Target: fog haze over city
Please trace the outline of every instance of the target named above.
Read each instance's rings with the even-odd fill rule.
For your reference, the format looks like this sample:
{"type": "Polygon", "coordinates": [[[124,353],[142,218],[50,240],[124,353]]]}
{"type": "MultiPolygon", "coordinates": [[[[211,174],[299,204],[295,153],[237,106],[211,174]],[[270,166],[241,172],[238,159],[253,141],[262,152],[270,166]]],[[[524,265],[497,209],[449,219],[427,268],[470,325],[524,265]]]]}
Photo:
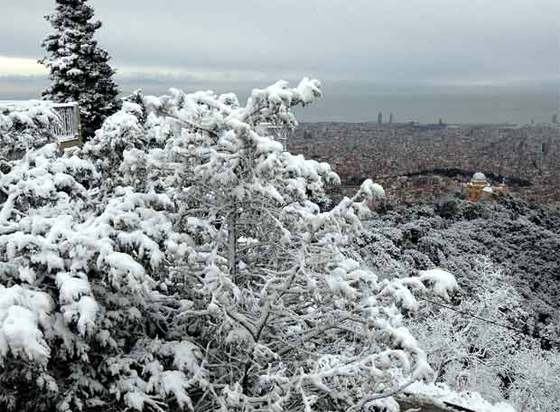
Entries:
{"type": "MultiPolygon", "coordinates": [[[[191,89],[233,90],[245,98],[250,87],[264,86],[278,79],[296,80],[306,75],[322,79],[326,98],[317,106],[300,114],[303,120],[369,121],[377,119],[377,112],[393,112],[396,121],[436,122],[440,117],[449,122],[502,122],[523,123],[548,121],[558,108],[560,4],[554,0],[444,1],[439,0],[409,1],[406,7],[391,1],[291,0],[227,2],[222,0],[202,3],[171,0],[162,4],[143,0],[129,1],[93,0],[97,16],[104,24],[98,35],[99,43],[111,53],[123,93],[142,87],[146,93],[163,94],[170,86],[191,89]]],[[[43,55],[39,40],[51,29],[42,17],[52,9],[51,2],[42,0],[6,1],[0,19],[0,37],[8,40],[0,45],[0,99],[39,97],[41,89],[47,83],[46,71],[35,61],[43,55]]]]}

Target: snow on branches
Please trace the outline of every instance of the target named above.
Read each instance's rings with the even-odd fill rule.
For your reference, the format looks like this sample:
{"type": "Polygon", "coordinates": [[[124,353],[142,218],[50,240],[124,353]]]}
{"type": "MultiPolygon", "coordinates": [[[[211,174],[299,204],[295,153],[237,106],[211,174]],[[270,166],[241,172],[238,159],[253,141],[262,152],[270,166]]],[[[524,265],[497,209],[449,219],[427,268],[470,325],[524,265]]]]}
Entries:
{"type": "Polygon", "coordinates": [[[49,70],[50,78],[52,82],[43,93],[44,99],[59,102],[79,102],[81,120],[85,137],[89,138],[100,127],[107,116],[114,113],[120,106],[120,102],[118,98],[119,91],[113,79],[114,71],[109,65],[110,55],[97,44],[94,34],[101,26],[101,22],[94,19],[94,11],[87,0],[55,0],[56,8],[55,12],[45,17],[55,30],[45,38],[42,45],[46,51],[46,55],[40,62],[49,70]]]}
{"type": "Polygon", "coordinates": [[[243,107],[234,95],[172,90],[169,96],[147,97],[137,94],[112,116],[84,147],[59,154],[51,145],[31,152],[0,179],[0,191],[7,198],[0,211],[0,278],[0,355],[10,372],[0,376],[0,386],[7,388],[25,384],[31,388],[27,397],[7,390],[0,401],[19,410],[30,410],[40,404],[56,406],[58,410],[89,410],[95,407],[163,411],[173,407],[192,410],[358,410],[380,405],[395,405],[392,395],[415,380],[426,378],[431,374],[425,355],[403,324],[403,314],[414,307],[416,291],[446,293],[453,287],[451,277],[422,275],[414,279],[382,278],[366,265],[355,245],[362,232],[362,220],[372,215],[367,203],[384,195],[383,188],[368,180],[353,198],[345,198],[330,211],[322,211],[317,202],[325,196],[325,185],[340,182],[329,165],[288,153],[271,137],[256,131],[263,122],[294,128],[293,106],[310,103],[321,94],[319,81],[306,79],[293,89],[284,81],[254,92],[243,107]],[[25,319],[24,329],[16,335],[11,322],[15,312],[25,319]],[[24,360],[25,370],[18,369],[16,361],[24,360]],[[30,302],[30,292],[41,298],[30,302]]]}
{"type": "Polygon", "coordinates": [[[33,148],[36,148],[44,145],[53,139],[51,126],[59,122],[59,118],[52,108],[52,104],[48,102],[34,101],[27,101],[25,102],[0,102],[0,161],[6,161],[21,158],[25,152],[33,148]]]}

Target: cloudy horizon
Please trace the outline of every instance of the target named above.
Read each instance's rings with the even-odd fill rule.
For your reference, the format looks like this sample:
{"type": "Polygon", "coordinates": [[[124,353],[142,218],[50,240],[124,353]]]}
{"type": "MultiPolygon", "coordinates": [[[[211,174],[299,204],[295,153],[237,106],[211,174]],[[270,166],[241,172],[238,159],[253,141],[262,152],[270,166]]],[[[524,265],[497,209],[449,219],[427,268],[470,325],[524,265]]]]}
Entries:
{"type": "MultiPolygon", "coordinates": [[[[280,78],[294,81],[306,75],[321,79],[326,88],[336,93],[347,85],[346,98],[360,100],[364,94],[414,92],[428,88],[436,93],[519,89],[549,96],[556,96],[560,80],[560,2],[552,0],[456,0],[452,3],[442,0],[410,0],[405,9],[400,2],[359,0],[284,0],[229,2],[222,0],[199,2],[171,0],[158,4],[145,0],[89,0],[103,26],[97,33],[99,44],[110,53],[119,83],[125,93],[140,86],[151,92],[160,93],[172,86],[238,91],[250,87],[261,87],[280,78]]],[[[0,44],[0,98],[27,98],[39,94],[46,81],[46,70],[36,61],[44,54],[39,43],[51,29],[43,17],[54,9],[54,0],[7,0],[0,22],[0,37],[11,40],[0,44]]],[[[341,103],[334,102],[329,111],[335,113],[341,103]]]]}

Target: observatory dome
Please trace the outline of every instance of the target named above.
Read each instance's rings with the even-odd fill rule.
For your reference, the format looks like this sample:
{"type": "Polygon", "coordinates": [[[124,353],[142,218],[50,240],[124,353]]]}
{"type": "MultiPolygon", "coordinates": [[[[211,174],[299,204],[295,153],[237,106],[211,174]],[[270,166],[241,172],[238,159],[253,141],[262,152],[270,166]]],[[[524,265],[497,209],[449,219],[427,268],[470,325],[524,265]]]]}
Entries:
{"type": "Polygon", "coordinates": [[[480,172],[475,172],[472,178],[472,180],[481,181],[485,181],[487,180],[485,175],[484,174],[480,172]]]}

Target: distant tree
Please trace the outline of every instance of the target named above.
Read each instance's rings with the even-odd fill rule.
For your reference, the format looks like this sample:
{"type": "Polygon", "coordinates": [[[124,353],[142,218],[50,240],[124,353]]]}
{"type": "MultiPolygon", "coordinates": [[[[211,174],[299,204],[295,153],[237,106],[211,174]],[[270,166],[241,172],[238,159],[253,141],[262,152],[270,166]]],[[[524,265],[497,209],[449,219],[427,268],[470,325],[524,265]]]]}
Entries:
{"type": "Polygon", "coordinates": [[[93,136],[94,132],[100,127],[104,119],[119,109],[120,103],[117,97],[119,90],[113,79],[114,71],[109,64],[110,56],[106,51],[99,47],[94,37],[95,32],[101,27],[101,22],[93,19],[95,10],[87,4],[87,0],[56,0],[56,11],[46,17],[56,31],[47,36],[42,44],[48,55],[39,61],[49,69],[52,83],[43,93],[43,98],[59,102],[75,101],[79,103],[83,133],[86,138],[93,136]]]}

